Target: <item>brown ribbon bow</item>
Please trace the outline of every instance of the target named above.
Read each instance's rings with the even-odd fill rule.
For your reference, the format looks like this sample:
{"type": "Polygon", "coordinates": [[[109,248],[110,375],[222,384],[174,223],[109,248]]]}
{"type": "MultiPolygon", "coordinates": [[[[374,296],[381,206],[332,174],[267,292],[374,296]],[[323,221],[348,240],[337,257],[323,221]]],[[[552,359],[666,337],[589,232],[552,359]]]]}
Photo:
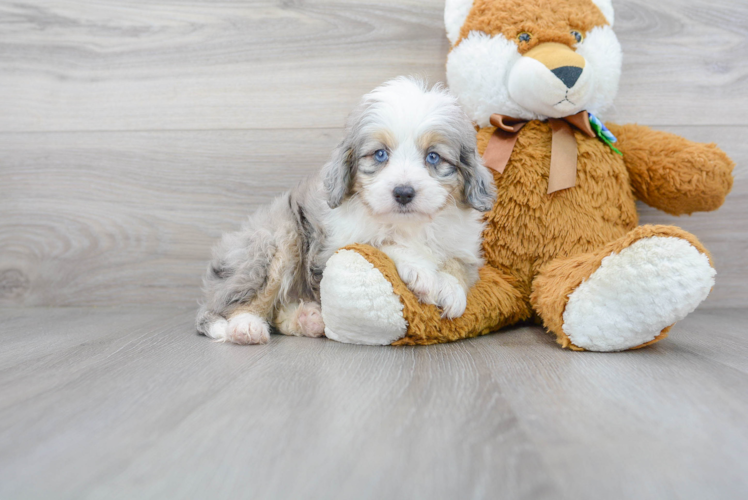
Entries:
{"type": "MultiPolygon", "coordinates": [[[[571,125],[580,130],[593,139],[596,135],[590,125],[589,112],[583,112],[561,119],[548,119],[552,129],[552,146],[551,163],[548,186],[548,194],[575,186],[577,169],[578,146],[571,125]]],[[[520,132],[528,121],[493,113],[489,121],[496,129],[490,139],[483,156],[486,166],[502,174],[506,168],[520,132]]]]}

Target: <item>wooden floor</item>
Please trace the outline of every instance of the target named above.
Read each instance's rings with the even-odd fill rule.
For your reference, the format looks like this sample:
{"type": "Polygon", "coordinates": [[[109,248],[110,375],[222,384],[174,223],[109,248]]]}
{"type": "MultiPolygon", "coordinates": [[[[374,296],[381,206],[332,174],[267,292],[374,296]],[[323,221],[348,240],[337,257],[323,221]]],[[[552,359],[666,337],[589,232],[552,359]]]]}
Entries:
{"type": "Polygon", "coordinates": [[[528,326],[460,343],[423,348],[386,348],[343,345],[329,340],[274,336],[266,347],[215,344],[193,333],[193,310],[171,308],[30,309],[0,313],[0,498],[96,498],[447,499],[491,498],[650,499],[748,499],[748,314],[744,309],[696,313],[675,328],[671,338],[643,351],[615,354],[576,353],[562,350],[538,327],[528,326]]]}

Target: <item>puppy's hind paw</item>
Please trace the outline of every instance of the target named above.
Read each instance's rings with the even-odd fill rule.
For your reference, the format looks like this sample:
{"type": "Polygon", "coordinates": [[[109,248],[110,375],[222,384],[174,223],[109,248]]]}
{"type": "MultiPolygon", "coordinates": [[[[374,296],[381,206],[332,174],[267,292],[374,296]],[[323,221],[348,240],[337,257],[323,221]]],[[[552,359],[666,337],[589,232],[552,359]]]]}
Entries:
{"type": "Polygon", "coordinates": [[[260,317],[250,313],[242,313],[231,318],[226,329],[225,338],[217,340],[229,341],[233,343],[245,345],[256,344],[268,344],[270,332],[268,323],[260,317]]]}
{"type": "Polygon", "coordinates": [[[320,304],[313,302],[301,302],[294,304],[286,305],[280,309],[276,317],[275,321],[279,331],[285,335],[289,335],[311,337],[323,337],[325,334],[325,327],[321,312],[320,304]]]}
{"type": "Polygon", "coordinates": [[[321,312],[320,305],[315,302],[311,302],[309,303],[303,303],[299,308],[297,312],[297,319],[302,335],[309,337],[323,337],[325,334],[325,327],[321,312]]]}

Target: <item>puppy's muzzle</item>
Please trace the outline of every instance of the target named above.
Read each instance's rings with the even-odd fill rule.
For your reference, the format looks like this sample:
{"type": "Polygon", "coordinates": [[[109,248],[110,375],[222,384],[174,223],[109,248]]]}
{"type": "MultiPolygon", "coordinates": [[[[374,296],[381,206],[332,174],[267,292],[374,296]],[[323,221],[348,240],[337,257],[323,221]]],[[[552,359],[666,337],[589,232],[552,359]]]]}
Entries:
{"type": "Polygon", "coordinates": [[[393,191],[393,196],[400,205],[405,206],[412,202],[415,197],[416,193],[414,188],[410,186],[405,185],[395,187],[393,191]]]}

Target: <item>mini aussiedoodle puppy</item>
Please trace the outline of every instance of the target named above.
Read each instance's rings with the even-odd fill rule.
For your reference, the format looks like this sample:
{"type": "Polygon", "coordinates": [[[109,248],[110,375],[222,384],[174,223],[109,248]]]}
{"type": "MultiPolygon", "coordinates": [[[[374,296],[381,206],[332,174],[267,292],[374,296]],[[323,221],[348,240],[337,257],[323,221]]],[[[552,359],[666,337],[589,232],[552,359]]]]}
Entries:
{"type": "Polygon", "coordinates": [[[205,300],[197,316],[197,331],[214,339],[242,344],[267,343],[272,323],[283,335],[324,336],[324,326],[319,303],[319,286],[326,261],[340,248],[353,243],[369,244],[383,250],[394,262],[402,279],[422,302],[438,305],[447,319],[462,316],[466,306],[466,293],[478,278],[478,269],[482,265],[481,236],[484,227],[481,212],[490,210],[494,201],[493,182],[476,151],[476,130],[450,93],[439,86],[429,89],[420,81],[402,77],[389,82],[365,96],[348,121],[346,136],[321,172],[254,213],[241,231],[226,234],[214,250],[204,281],[205,300]]]}

